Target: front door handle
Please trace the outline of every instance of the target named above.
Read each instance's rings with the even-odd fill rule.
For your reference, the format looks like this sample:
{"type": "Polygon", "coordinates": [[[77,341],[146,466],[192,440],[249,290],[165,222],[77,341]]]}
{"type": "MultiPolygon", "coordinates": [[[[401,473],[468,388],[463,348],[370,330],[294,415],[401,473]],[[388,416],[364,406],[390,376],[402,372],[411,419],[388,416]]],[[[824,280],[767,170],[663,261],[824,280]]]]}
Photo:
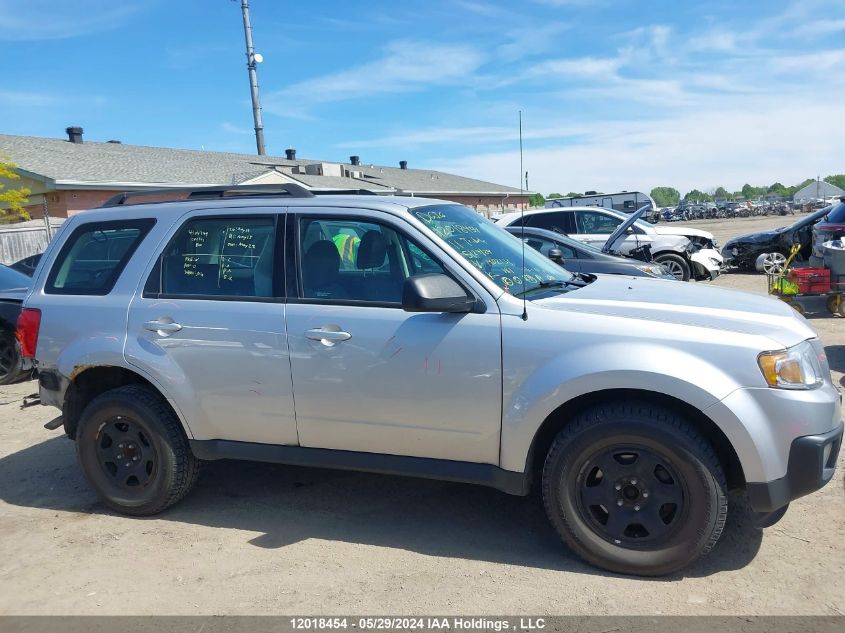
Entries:
{"type": "Polygon", "coordinates": [[[339,327],[335,326],[325,326],[321,328],[308,329],[305,333],[305,337],[312,340],[320,341],[327,345],[332,345],[338,342],[349,340],[351,338],[351,334],[345,331],[341,331],[339,327]]]}
{"type": "Polygon", "coordinates": [[[144,328],[150,331],[158,333],[160,335],[165,336],[173,334],[181,330],[182,326],[178,323],[166,321],[155,320],[144,323],[144,328]]]}

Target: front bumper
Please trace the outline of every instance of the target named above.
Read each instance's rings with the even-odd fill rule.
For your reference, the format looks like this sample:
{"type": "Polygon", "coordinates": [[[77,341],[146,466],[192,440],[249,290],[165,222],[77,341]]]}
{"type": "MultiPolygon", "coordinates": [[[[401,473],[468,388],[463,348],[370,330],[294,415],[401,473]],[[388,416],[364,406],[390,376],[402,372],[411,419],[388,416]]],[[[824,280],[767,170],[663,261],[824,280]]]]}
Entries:
{"type": "Polygon", "coordinates": [[[778,480],[760,483],[748,483],[746,489],[753,510],[760,513],[771,513],[786,506],[793,500],[818,490],[830,481],[833,476],[843,436],[843,425],[841,421],[838,427],[826,433],[805,436],[797,438],[791,444],[786,475],[778,480]]]}

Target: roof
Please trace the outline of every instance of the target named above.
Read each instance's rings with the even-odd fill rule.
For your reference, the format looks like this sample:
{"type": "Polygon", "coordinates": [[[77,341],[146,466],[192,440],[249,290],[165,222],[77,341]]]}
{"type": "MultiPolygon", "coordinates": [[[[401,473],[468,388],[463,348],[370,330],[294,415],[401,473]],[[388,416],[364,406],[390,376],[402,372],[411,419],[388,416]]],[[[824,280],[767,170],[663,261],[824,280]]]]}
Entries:
{"type": "Polygon", "coordinates": [[[457,194],[482,195],[512,195],[520,193],[518,189],[434,170],[401,168],[365,164],[353,166],[348,163],[304,159],[290,160],[280,157],[96,142],[72,143],[63,139],[0,134],[0,154],[8,155],[21,172],[37,179],[47,180],[59,188],[82,187],[120,190],[133,187],[238,184],[271,176],[285,182],[298,182],[310,188],[324,188],[367,189],[379,192],[398,191],[416,195],[457,194]],[[317,163],[343,165],[341,172],[360,172],[360,177],[326,176],[293,173],[295,168],[317,163]]]}
{"type": "Polygon", "coordinates": [[[819,198],[824,198],[838,196],[845,194],[843,190],[837,186],[822,180],[817,182],[812,182],[796,192],[793,197],[794,200],[799,200],[819,198]]]}

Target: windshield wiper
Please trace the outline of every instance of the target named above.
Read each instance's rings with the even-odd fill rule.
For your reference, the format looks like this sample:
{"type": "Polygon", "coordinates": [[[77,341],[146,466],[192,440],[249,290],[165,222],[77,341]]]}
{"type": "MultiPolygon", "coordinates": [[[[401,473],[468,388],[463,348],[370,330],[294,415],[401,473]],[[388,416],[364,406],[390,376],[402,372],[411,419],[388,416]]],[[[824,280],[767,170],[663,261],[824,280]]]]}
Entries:
{"type": "Polygon", "coordinates": [[[519,297],[530,292],[545,289],[565,287],[569,286],[578,288],[586,286],[586,282],[574,278],[571,280],[562,280],[558,279],[541,281],[536,285],[525,288],[523,291],[514,295],[515,296],[519,297]]]}

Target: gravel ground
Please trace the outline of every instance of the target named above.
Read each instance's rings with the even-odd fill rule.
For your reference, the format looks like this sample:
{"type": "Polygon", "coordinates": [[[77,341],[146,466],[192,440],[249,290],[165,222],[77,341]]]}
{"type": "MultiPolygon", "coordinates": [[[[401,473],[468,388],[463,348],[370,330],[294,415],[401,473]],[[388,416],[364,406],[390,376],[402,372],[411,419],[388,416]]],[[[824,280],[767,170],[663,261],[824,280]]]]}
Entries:
{"type": "MultiPolygon", "coordinates": [[[[638,579],[608,574],[585,565],[561,544],[545,520],[538,497],[520,498],[473,486],[401,478],[233,462],[208,464],[194,493],[158,519],[129,519],[106,511],[87,487],[76,464],[73,443],[42,426],[58,414],[46,406],[20,410],[21,398],[37,389],[34,382],[0,388],[0,614],[290,614],[294,613],[443,614],[845,614],[843,455],[834,481],[820,492],[796,501],[780,524],[763,531],[754,528],[742,497],[734,498],[725,532],[715,551],[684,573],[665,579],[638,579]]],[[[845,384],[845,330],[842,319],[818,312],[807,315],[826,344],[837,383],[845,384]]],[[[715,222],[690,222],[715,233],[718,239],[787,223],[789,218],[752,218],[715,222]]],[[[717,285],[765,293],[763,276],[728,274],[716,281],[717,285]]]]}

